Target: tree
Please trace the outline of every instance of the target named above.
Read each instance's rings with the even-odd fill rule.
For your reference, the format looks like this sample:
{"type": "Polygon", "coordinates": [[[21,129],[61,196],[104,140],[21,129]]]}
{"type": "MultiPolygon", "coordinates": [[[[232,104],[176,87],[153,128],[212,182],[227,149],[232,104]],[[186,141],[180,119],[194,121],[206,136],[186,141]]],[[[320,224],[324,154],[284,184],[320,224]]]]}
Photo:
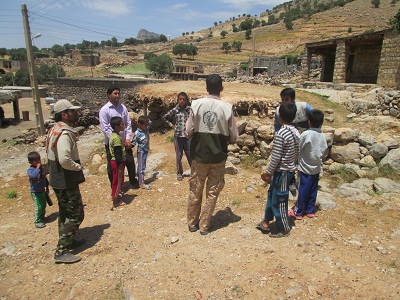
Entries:
{"type": "Polygon", "coordinates": [[[248,18],[248,19],[245,20],[240,23],[239,27],[242,31],[245,30],[251,29],[253,25],[253,20],[248,18]]]}
{"type": "Polygon", "coordinates": [[[214,26],[217,26],[219,24],[216,22],[214,22],[214,26]]]}
{"type": "Polygon", "coordinates": [[[6,55],[7,55],[8,52],[6,48],[0,48],[0,56],[3,57],[6,55]]]}
{"type": "Polygon", "coordinates": [[[24,48],[20,48],[16,49],[14,48],[9,50],[9,56],[10,60],[13,60],[26,61],[27,59],[26,49],[24,48]]]}
{"type": "Polygon", "coordinates": [[[172,53],[175,55],[180,55],[180,58],[182,58],[183,54],[185,54],[187,52],[186,48],[187,50],[187,45],[185,44],[179,43],[181,44],[176,44],[172,49],[172,53]]]}
{"type": "Polygon", "coordinates": [[[149,60],[154,57],[157,56],[154,52],[147,52],[144,54],[144,58],[145,60],[149,60]]]}
{"type": "Polygon", "coordinates": [[[231,44],[230,46],[229,42],[223,42],[221,49],[225,51],[225,53],[228,53],[231,48],[231,44]]]}
{"type": "Polygon", "coordinates": [[[159,36],[160,42],[164,42],[168,41],[168,39],[164,34],[160,34],[160,38],[159,36]]]}
{"type": "Polygon", "coordinates": [[[223,37],[221,38],[225,38],[228,33],[226,30],[224,30],[220,32],[220,35],[223,37]]]}
{"type": "Polygon", "coordinates": [[[116,37],[114,37],[110,40],[112,41],[112,45],[113,47],[117,47],[118,46],[118,42],[116,37]]]}
{"type": "Polygon", "coordinates": [[[30,86],[30,82],[29,71],[28,69],[20,69],[19,71],[18,69],[14,76],[14,84],[17,86],[30,86]]]}
{"type": "Polygon", "coordinates": [[[284,22],[286,29],[291,30],[293,29],[293,21],[290,19],[285,19],[284,22]]]}
{"type": "Polygon", "coordinates": [[[5,74],[0,76],[0,86],[12,86],[13,84],[13,73],[11,72],[6,72],[5,74]]]}
{"type": "Polygon", "coordinates": [[[195,45],[191,44],[186,48],[186,53],[188,56],[192,56],[192,59],[194,59],[194,56],[198,54],[198,52],[197,54],[198,49],[195,45]]]}
{"type": "Polygon", "coordinates": [[[163,77],[167,74],[171,73],[173,69],[173,63],[171,58],[165,53],[158,56],[157,55],[153,57],[148,61],[146,63],[146,67],[158,77],[163,77]]]}
{"type": "Polygon", "coordinates": [[[267,22],[264,20],[261,21],[261,26],[263,27],[267,25],[267,22]]]}
{"type": "Polygon", "coordinates": [[[252,30],[251,29],[247,29],[245,33],[245,37],[246,39],[250,39],[251,38],[252,30]]]}
{"type": "Polygon", "coordinates": [[[65,49],[60,45],[56,44],[52,46],[51,51],[53,52],[53,56],[56,57],[64,56],[65,54],[65,49]]]}
{"type": "Polygon", "coordinates": [[[400,33],[400,8],[399,10],[396,15],[395,15],[389,20],[389,24],[390,24],[393,31],[400,33]]]}
{"type": "Polygon", "coordinates": [[[241,51],[242,43],[241,41],[233,41],[232,46],[232,47],[236,52],[240,52],[241,51]]]}
{"type": "Polygon", "coordinates": [[[51,81],[59,77],[64,77],[66,74],[64,70],[61,66],[43,64],[38,67],[38,83],[41,84],[51,81]]]}
{"type": "Polygon", "coordinates": [[[371,4],[373,4],[375,8],[379,8],[380,4],[380,0],[371,0],[371,4]]]}

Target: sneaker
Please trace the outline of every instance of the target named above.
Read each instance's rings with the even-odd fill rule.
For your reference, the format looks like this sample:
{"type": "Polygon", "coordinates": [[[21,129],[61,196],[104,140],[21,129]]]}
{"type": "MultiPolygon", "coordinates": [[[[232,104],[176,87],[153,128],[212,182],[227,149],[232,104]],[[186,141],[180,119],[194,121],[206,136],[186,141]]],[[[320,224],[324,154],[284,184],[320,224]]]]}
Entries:
{"type": "Polygon", "coordinates": [[[47,226],[43,223],[38,223],[34,225],[36,226],[34,227],[39,228],[43,228],[47,226]]]}
{"type": "Polygon", "coordinates": [[[61,254],[56,254],[54,255],[55,263],[58,264],[62,263],[69,264],[75,263],[80,261],[81,259],[81,257],[71,254],[73,253],[67,252],[65,252],[61,254]]]}
{"type": "Polygon", "coordinates": [[[209,231],[207,230],[201,230],[200,233],[202,235],[208,235],[209,233],[209,231]]]}
{"type": "Polygon", "coordinates": [[[182,174],[178,174],[177,176],[177,180],[180,181],[182,181],[183,177],[182,174]]]}
{"type": "Polygon", "coordinates": [[[311,213],[312,214],[307,214],[307,217],[310,218],[314,218],[315,216],[315,214],[311,213]]]}
{"type": "Polygon", "coordinates": [[[294,210],[288,210],[288,215],[293,218],[297,220],[302,220],[302,216],[299,216],[295,214],[294,210]]]}
{"type": "Polygon", "coordinates": [[[272,233],[271,232],[269,236],[272,238],[279,238],[286,237],[290,236],[290,231],[286,231],[288,232],[282,232],[272,233]]]}

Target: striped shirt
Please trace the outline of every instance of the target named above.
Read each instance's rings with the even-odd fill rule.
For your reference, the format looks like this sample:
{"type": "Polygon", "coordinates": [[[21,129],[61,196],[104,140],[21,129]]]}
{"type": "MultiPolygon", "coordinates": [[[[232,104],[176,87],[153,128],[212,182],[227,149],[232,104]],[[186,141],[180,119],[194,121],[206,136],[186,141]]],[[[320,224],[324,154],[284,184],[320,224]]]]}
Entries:
{"type": "Polygon", "coordinates": [[[298,131],[294,126],[290,125],[283,125],[279,131],[275,133],[272,151],[271,155],[271,159],[267,169],[267,175],[272,176],[275,171],[288,171],[292,172],[296,170],[297,160],[298,162],[299,146],[299,139],[300,137],[298,131]]]}

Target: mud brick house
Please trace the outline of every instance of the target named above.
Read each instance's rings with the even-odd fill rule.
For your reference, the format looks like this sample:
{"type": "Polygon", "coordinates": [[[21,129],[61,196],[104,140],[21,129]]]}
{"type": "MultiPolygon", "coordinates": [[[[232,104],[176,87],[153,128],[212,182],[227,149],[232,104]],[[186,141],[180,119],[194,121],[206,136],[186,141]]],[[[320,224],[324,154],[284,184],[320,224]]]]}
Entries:
{"type": "Polygon", "coordinates": [[[304,72],[304,80],[309,80],[310,71],[312,58],[318,55],[321,59],[321,82],[346,83],[360,83],[377,84],[384,87],[400,88],[400,35],[390,30],[382,31],[347,37],[328,40],[306,44],[306,54],[302,63],[304,72]]]}

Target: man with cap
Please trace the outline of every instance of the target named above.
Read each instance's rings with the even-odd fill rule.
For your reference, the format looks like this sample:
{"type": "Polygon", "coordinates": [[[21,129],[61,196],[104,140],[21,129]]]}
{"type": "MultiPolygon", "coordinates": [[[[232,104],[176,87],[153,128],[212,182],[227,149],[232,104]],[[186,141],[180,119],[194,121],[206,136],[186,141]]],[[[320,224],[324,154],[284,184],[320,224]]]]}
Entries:
{"type": "Polygon", "coordinates": [[[56,124],[49,130],[47,138],[47,147],[49,170],[49,181],[57,197],[59,209],[58,223],[59,239],[56,251],[54,257],[56,263],[74,263],[80,261],[81,258],[69,252],[71,248],[79,246],[85,240],[73,240],[84,218],[84,211],[82,199],[79,188],[79,184],[85,181],[78,153],[77,142],[79,139],[79,133],[72,128],[80,116],[78,115],[80,107],[72,105],[68,100],[62,99],[56,102],[54,106],[54,111],[56,124]]]}

